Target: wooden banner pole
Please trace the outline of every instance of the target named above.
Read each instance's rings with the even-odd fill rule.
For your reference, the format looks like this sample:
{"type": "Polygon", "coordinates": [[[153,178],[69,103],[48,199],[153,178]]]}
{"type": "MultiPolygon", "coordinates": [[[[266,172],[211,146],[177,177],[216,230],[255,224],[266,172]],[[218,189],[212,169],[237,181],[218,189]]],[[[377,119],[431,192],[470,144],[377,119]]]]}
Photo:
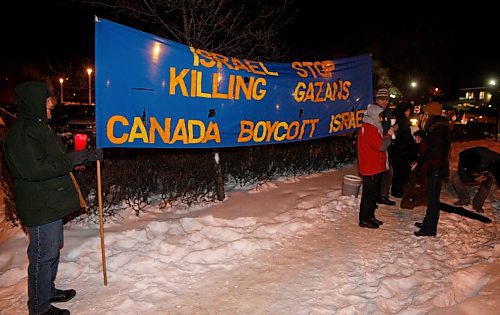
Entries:
{"type": "Polygon", "coordinates": [[[107,283],[106,258],[105,252],[104,235],[103,215],[102,200],[101,176],[101,165],[100,160],[97,160],[97,184],[98,192],[97,190],[98,196],[99,216],[100,232],[101,248],[102,260],[102,264],[104,284],[106,287],[107,283]]]}

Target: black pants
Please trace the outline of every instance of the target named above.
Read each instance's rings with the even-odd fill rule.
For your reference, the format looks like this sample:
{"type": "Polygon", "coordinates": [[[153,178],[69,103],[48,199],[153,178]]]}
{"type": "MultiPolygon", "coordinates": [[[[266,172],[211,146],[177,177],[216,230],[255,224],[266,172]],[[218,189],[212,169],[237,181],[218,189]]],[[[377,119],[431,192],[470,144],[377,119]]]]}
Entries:
{"type": "Polygon", "coordinates": [[[392,196],[403,196],[403,189],[404,185],[408,183],[411,173],[411,160],[409,157],[401,156],[393,159],[393,173],[391,191],[392,196]]]}
{"type": "Polygon", "coordinates": [[[428,174],[428,178],[427,197],[428,204],[425,217],[422,224],[421,232],[431,235],[435,235],[437,232],[437,227],[439,219],[440,209],[440,196],[443,176],[437,171],[433,171],[428,174]]]}
{"type": "Polygon", "coordinates": [[[359,216],[359,221],[366,221],[374,217],[376,207],[376,203],[380,193],[381,182],[383,173],[367,176],[362,176],[363,180],[363,184],[361,200],[359,216]]]}

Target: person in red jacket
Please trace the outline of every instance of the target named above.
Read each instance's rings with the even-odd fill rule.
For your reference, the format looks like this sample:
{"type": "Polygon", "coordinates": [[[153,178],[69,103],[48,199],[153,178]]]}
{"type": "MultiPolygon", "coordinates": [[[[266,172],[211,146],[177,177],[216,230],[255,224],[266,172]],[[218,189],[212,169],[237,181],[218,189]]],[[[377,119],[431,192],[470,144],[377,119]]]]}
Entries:
{"type": "Polygon", "coordinates": [[[363,124],[358,134],[358,168],[363,180],[363,184],[362,193],[359,216],[359,227],[377,229],[383,222],[375,218],[376,203],[380,192],[382,173],[388,170],[387,159],[387,148],[391,142],[391,137],[394,133],[396,127],[391,127],[385,136],[383,136],[383,129],[381,123],[383,110],[380,106],[369,104],[363,118],[363,124]]]}

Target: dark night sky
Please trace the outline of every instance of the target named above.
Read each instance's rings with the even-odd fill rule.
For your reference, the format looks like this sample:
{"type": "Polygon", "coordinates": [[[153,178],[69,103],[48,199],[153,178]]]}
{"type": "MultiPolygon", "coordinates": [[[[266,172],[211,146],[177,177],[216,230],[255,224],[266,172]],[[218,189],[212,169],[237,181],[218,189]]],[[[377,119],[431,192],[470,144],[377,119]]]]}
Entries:
{"type": "Polygon", "coordinates": [[[314,1],[298,0],[299,11],[292,30],[296,32],[293,38],[293,51],[299,58],[306,59],[314,58],[323,59],[334,57],[371,53],[374,59],[381,59],[384,66],[389,66],[391,76],[405,78],[424,76],[428,83],[452,89],[485,85],[488,79],[500,75],[500,55],[495,47],[500,34],[499,15],[490,5],[483,5],[479,0],[461,7],[454,4],[453,8],[440,8],[435,5],[426,4],[421,1],[390,6],[380,2],[363,6],[359,3],[345,4],[314,7],[306,4],[314,1]]]}
{"type": "MultiPolygon", "coordinates": [[[[467,7],[454,7],[451,14],[449,9],[439,9],[419,2],[417,6],[404,8],[397,6],[390,7],[379,2],[367,7],[358,3],[346,4],[340,1],[330,2],[326,1],[296,0],[297,12],[294,23],[285,29],[285,38],[291,47],[289,60],[321,60],[370,53],[391,69],[391,77],[406,78],[422,76],[429,82],[450,89],[485,85],[488,78],[500,75],[500,55],[495,47],[499,36],[498,16],[493,8],[475,2],[467,7]]],[[[1,12],[1,24],[4,44],[0,51],[1,65],[6,66],[14,60],[37,60],[42,63],[63,64],[71,62],[77,67],[83,67],[93,60],[93,13],[91,8],[73,4],[69,1],[53,1],[24,2],[17,1],[1,12]]]]}
{"type": "Polygon", "coordinates": [[[27,60],[36,64],[45,64],[49,62],[54,65],[65,64],[71,62],[78,66],[93,62],[93,27],[93,14],[90,8],[72,4],[71,1],[48,1],[30,2],[17,1],[10,4],[8,9],[3,9],[0,14],[1,18],[0,22],[4,44],[0,52],[2,66],[12,61],[22,62],[27,60]]]}

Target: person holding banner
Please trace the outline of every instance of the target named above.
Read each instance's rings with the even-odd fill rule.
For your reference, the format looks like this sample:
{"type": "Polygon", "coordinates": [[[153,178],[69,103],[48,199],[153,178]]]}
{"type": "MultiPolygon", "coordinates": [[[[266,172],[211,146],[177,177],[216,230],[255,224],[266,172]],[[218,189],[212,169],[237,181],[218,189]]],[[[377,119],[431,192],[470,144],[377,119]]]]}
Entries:
{"type": "Polygon", "coordinates": [[[29,314],[70,314],[69,310],[59,309],[50,303],[67,302],[76,295],[75,289],[61,290],[56,288],[54,282],[56,278],[60,254],[63,243],[63,217],[81,208],[83,199],[71,172],[74,165],[82,164],[88,156],[88,151],[76,152],[69,156],[57,135],[49,128],[47,113],[51,106],[50,94],[45,84],[30,81],[19,84],[13,89],[18,109],[18,116],[6,134],[3,147],[6,162],[14,180],[14,192],[18,216],[29,237],[28,253],[28,304],[29,314]]]}
{"type": "Polygon", "coordinates": [[[363,118],[363,124],[358,133],[358,168],[363,180],[363,185],[359,216],[359,227],[375,229],[379,227],[383,222],[375,218],[376,202],[380,192],[382,177],[384,172],[387,171],[387,148],[391,142],[391,137],[395,131],[392,127],[388,129],[387,135],[383,136],[383,129],[381,123],[383,119],[383,110],[380,106],[369,104],[363,118]]]}

